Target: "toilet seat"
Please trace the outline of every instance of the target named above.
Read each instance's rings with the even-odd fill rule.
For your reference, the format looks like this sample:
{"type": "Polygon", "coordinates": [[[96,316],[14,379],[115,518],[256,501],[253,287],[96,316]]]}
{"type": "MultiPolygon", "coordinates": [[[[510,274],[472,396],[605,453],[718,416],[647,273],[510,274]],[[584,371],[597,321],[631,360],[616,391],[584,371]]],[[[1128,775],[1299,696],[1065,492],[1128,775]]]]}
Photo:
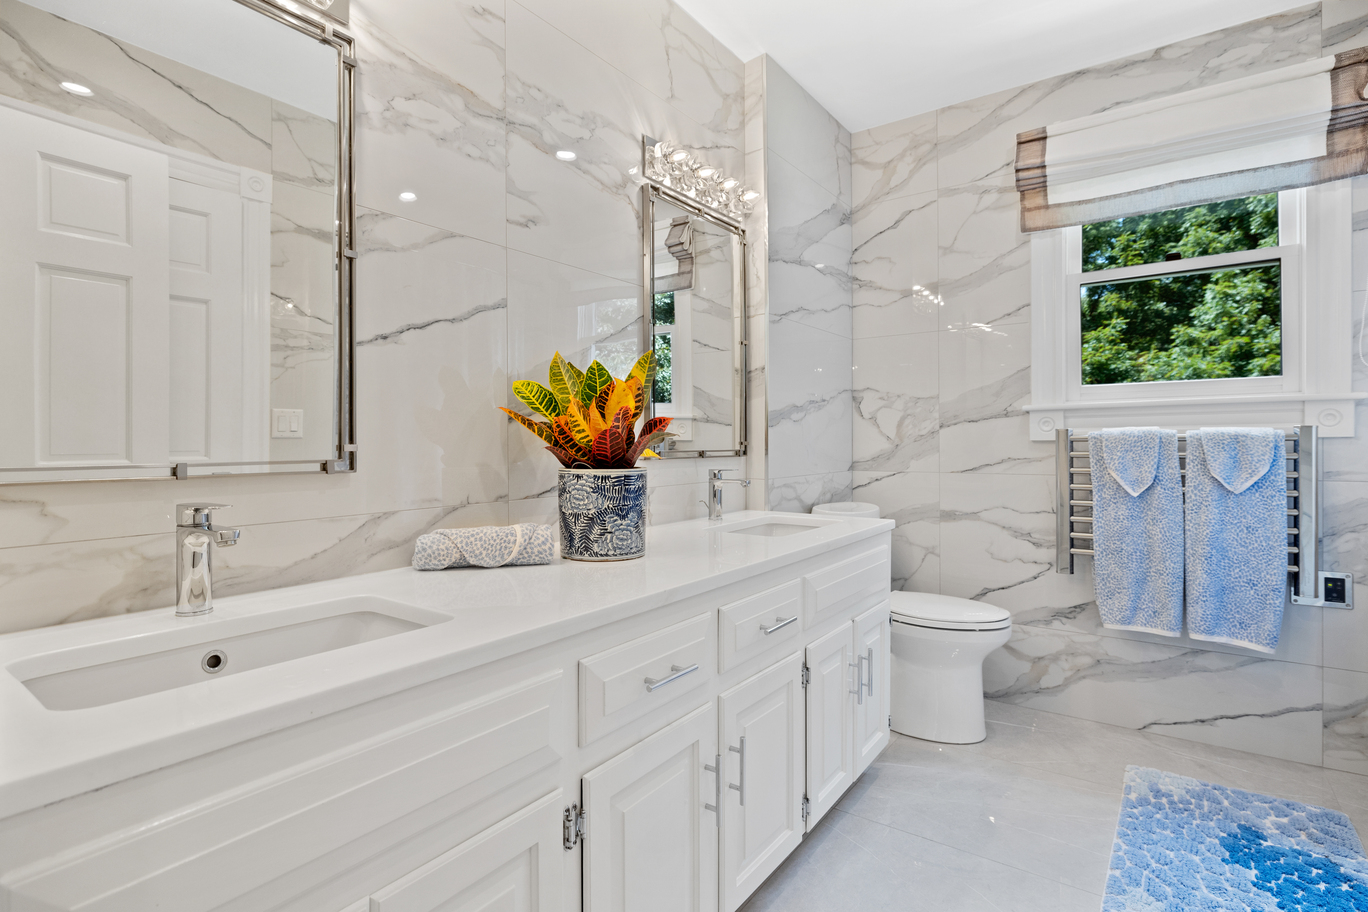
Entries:
{"type": "Polygon", "coordinates": [[[930,629],[968,631],[995,631],[1011,627],[1011,615],[1007,610],[978,601],[931,593],[905,592],[891,592],[890,618],[893,623],[930,629]]]}

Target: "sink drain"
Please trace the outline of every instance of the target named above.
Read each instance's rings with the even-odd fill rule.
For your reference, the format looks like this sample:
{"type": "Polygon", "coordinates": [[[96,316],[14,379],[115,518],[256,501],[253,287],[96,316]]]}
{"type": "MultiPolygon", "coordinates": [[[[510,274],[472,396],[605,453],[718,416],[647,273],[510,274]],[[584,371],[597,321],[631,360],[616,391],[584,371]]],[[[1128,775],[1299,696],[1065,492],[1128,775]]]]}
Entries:
{"type": "Polygon", "coordinates": [[[206,673],[213,674],[220,672],[226,666],[227,658],[225,653],[220,650],[213,650],[204,655],[201,661],[201,667],[206,673]]]}

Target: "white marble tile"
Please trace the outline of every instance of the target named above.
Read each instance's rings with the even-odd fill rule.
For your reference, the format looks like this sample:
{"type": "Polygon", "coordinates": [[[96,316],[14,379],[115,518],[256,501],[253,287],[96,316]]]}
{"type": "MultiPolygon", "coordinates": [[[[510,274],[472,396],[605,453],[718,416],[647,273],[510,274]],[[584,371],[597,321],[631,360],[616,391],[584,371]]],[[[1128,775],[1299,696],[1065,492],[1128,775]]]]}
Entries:
{"type": "MultiPolygon", "coordinates": [[[[990,700],[984,704],[989,737],[978,745],[955,748],[966,763],[981,755],[1018,764],[1043,772],[1080,779],[1120,790],[1128,764],[1160,769],[1231,787],[1254,791],[1334,809],[1343,809],[1332,785],[1333,772],[1314,765],[1297,763],[1224,747],[1200,744],[1151,732],[1114,726],[990,700]]],[[[926,743],[924,749],[936,749],[926,743]]]]}
{"type": "Polygon", "coordinates": [[[1324,671],[1324,710],[1323,765],[1330,768],[1361,774],[1368,774],[1368,674],[1327,667],[1324,671]]]}
{"type": "Polygon", "coordinates": [[[175,535],[172,527],[161,534],[101,539],[0,549],[0,633],[174,605],[175,535]]]}
{"type": "Polygon", "coordinates": [[[940,421],[940,466],[942,471],[988,474],[1029,474],[1054,476],[1053,444],[1030,441],[1027,416],[1023,409],[1030,397],[1030,326],[1024,323],[998,326],[975,326],[939,333],[940,421]]]}
{"type": "Polygon", "coordinates": [[[1008,908],[1017,912],[1095,912],[1099,902],[1098,889],[1082,890],[1034,873],[1016,858],[1006,863],[985,858],[977,846],[968,851],[839,809],[832,811],[741,909],[745,912],[889,912],[999,912],[1008,908]]]}
{"type": "Polygon", "coordinates": [[[871,207],[900,197],[913,196],[937,190],[937,112],[933,111],[853,134],[852,139],[852,164],[853,208],[857,216],[871,207]]]}
{"type": "Polygon", "coordinates": [[[524,7],[698,123],[730,138],[724,148],[709,149],[707,155],[725,157],[715,163],[736,173],[740,165],[744,64],[672,0],[603,0],[590,4],[568,4],[554,0],[521,0],[524,7]]]}
{"type": "Polygon", "coordinates": [[[847,471],[803,476],[773,477],[767,478],[767,509],[783,512],[809,513],[815,504],[851,500],[852,482],[852,473],[847,471]]]}
{"type": "Polygon", "coordinates": [[[1353,595],[1356,607],[1352,610],[1324,609],[1324,661],[1327,666],[1368,673],[1368,581],[1368,483],[1329,481],[1322,487],[1322,569],[1353,573],[1355,582],[1353,595]]]}
{"type": "Polygon", "coordinates": [[[828,193],[850,205],[851,135],[807,91],[767,54],[765,60],[766,147],[817,184],[828,193]]]}
{"type": "Polygon", "coordinates": [[[1053,477],[949,474],[940,475],[940,591],[948,595],[981,600],[1010,610],[1019,624],[1031,624],[1061,613],[1066,616],[1078,613],[1094,598],[1091,576],[1086,573],[1070,575],[1055,572],[1054,499],[1053,477]]]}
{"type": "Polygon", "coordinates": [[[921,741],[898,737],[889,745],[869,774],[859,780],[837,806],[842,811],[1042,876],[1099,897],[1102,891],[1115,827],[1121,789],[1036,771],[1002,761],[981,757],[968,764],[952,746],[946,750],[927,750],[921,741]]]}
{"type": "Polygon", "coordinates": [[[935,192],[878,201],[854,212],[852,219],[852,333],[856,339],[935,330],[946,318],[938,289],[939,275],[938,218],[935,192]]]}
{"type": "Polygon", "coordinates": [[[508,496],[507,472],[509,420],[496,409],[507,402],[510,381],[507,363],[507,286],[504,248],[380,213],[363,213],[359,223],[358,299],[384,303],[384,307],[361,307],[357,315],[358,437],[360,465],[379,475],[370,483],[369,511],[502,501],[508,496]]]}
{"type": "Polygon", "coordinates": [[[771,319],[769,326],[769,350],[766,368],[769,424],[768,433],[769,474],[772,478],[850,471],[852,449],[851,340],[798,323],[771,319]]]}
{"type": "Polygon", "coordinates": [[[1014,185],[1015,138],[1017,133],[1131,103],[1157,98],[1231,79],[1255,74],[1320,56],[1320,10],[1313,4],[1117,60],[940,109],[938,128],[938,185],[943,188],[986,181],[1006,190],[1014,185]]]}
{"type": "Polygon", "coordinates": [[[393,0],[358,0],[350,7],[358,57],[356,132],[357,197],[360,205],[502,245],[505,241],[505,36],[504,3],[430,2],[412,3],[393,0]],[[418,194],[415,202],[401,202],[397,196],[406,191],[418,194]]]}
{"type": "Polygon", "coordinates": [[[940,478],[937,474],[916,472],[886,473],[855,471],[853,475],[851,500],[878,505],[883,518],[892,519],[896,522],[891,541],[892,571],[892,587],[896,590],[940,592],[940,478]]]}
{"type": "MultiPolygon", "coordinates": [[[[614,376],[625,376],[640,353],[643,333],[640,286],[512,250],[508,251],[508,380],[529,379],[545,384],[551,358],[557,351],[582,369],[595,359],[601,360],[614,376]]],[[[506,419],[509,425],[509,498],[532,498],[549,495],[555,488],[558,463],[537,438],[506,419]]],[[[509,390],[502,404],[522,408],[509,390]]]]}
{"type": "Polygon", "coordinates": [[[275,179],[331,194],[335,185],[337,149],[336,123],[272,98],[271,168],[275,179]]]}
{"type": "Polygon", "coordinates": [[[1066,632],[1019,625],[1007,646],[993,652],[985,663],[985,688],[988,698],[1106,723],[1313,764],[1320,763],[1322,669],[1314,666],[1066,632]]]}
{"type": "Polygon", "coordinates": [[[1329,55],[1360,48],[1368,44],[1368,3],[1363,0],[1321,0],[1321,55],[1329,55]]]}
{"type": "Polygon", "coordinates": [[[713,155],[719,141],[734,141],[695,122],[517,3],[508,3],[508,112],[507,239],[508,247],[626,280],[640,281],[641,261],[638,219],[642,135],[666,139],[716,159],[719,166],[740,171],[745,165],[740,155],[713,155]],[[572,152],[578,157],[568,162],[555,158],[558,151],[572,152]]]}
{"type": "Polygon", "coordinates": [[[854,470],[878,472],[938,472],[939,465],[938,333],[929,332],[858,339],[853,341],[853,405],[852,454],[854,470]]]}
{"type": "Polygon", "coordinates": [[[215,593],[220,596],[235,595],[390,569],[410,566],[417,536],[436,529],[508,524],[508,513],[506,503],[447,506],[435,508],[272,523],[243,527],[238,545],[215,553],[215,593]]]}
{"type": "Polygon", "coordinates": [[[271,172],[271,100],[266,96],[21,3],[6,3],[0,17],[0,94],[182,149],[267,173],[271,172]],[[62,80],[76,80],[94,90],[91,96],[78,97],[59,88],[62,80]]]}
{"type": "Polygon", "coordinates": [[[945,330],[1030,323],[1030,241],[1020,230],[1018,193],[1013,189],[977,184],[941,190],[938,195],[939,254],[938,293],[941,300],[940,324],[945,330]]]}
{"type": "Polygon", "coordinates": [[[771,319],[799,323],[850,338],[852,290],[850,270],[852,238],[849,210],[840,200],[772,152],[767,165],[768,308],[771,319]]]}

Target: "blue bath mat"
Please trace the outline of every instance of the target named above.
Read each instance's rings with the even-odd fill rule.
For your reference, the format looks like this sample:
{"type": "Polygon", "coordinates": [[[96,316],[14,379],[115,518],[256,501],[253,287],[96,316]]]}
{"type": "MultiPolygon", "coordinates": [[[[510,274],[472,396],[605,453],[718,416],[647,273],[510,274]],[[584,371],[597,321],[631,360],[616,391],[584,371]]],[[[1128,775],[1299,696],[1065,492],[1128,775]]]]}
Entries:
{"type": "Polygon", "coordinates": [[[1146,768],[1127,767],[1123,802],[1112,852],[1102,912],[1276,912],[1368,912],[1368,859],[1349,819],[1342,813],[1146,768]]]}

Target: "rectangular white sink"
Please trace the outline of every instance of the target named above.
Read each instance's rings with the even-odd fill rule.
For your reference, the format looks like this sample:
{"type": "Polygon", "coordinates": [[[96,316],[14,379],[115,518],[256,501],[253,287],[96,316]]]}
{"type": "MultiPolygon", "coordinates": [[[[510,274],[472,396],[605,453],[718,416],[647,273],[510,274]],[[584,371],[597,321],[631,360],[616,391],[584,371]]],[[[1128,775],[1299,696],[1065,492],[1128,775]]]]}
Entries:
{"type": "Polygon", "coordinates": [[[798,514],[791,516],[775,516],[725,529],[727,533],[766,537],[780,537],[803,533],[832,524],[833,520],[821,519],[798,514]]]}
{"type": "Polygon", "coordinates": [[[74,710],[102,706],[168,690],[185,687],[385,638],[451,620],[448,615],[376,597],[356,596],[241,617],[217,619],[211,614],[205,622],[189,621],[185,628],[36,656],[11,664],[8,669],[48,710],[74,710]]]}

